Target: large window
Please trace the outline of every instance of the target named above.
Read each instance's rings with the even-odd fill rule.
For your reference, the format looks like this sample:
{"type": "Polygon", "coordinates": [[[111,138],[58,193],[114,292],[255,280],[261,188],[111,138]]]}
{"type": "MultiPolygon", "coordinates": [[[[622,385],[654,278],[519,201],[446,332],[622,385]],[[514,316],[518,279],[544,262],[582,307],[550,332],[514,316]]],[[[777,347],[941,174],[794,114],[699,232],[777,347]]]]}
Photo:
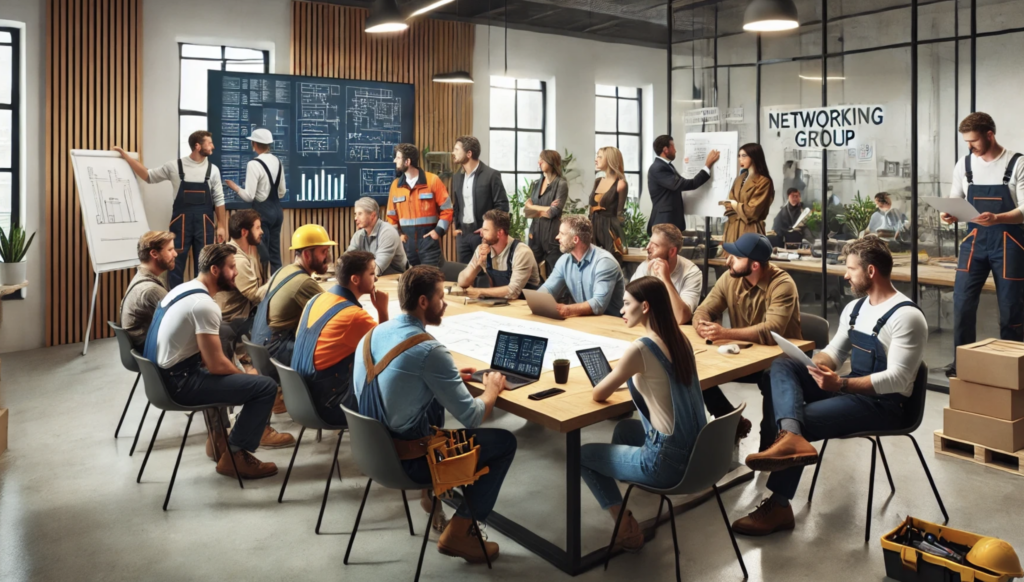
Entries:
{"type": "Polygon", "coordinates": [[[628,195],[630,200],[639,200],[642,191],[641,168],[642,163],[641,132],[642,107],[641,102],[641,89],[637,88],[596,85],[595,121],[595,151],[603,147],[612,146],[620,149],[623,159],[624,170],[629,188],[628,195]]]}
{"type": "Polygon", "coordinates": [[[528,185],[540,176],[538,165],[539,154],[544,149],[546,122],[546,86],[544,81],[491,76],[490,126],[490,165],[501,172],[506,190],[510,192],[528,185]]]}
{"type": "Polygon", "coordinates": [[[263,73],[269,73],[269,51],[213,45],[202,45],[179,43],[180,72],[179,117],[180,155],[187,155],[191,152],[187,142],[188,135],[197,130],[207,129],[207,70],[216,70],[263,73]]]}
{"type": "Polygon", "coordinates": [[[20,101],[20,30],[12,28],[0,28],[0,226],[8,232],[12,224],[19,222],[20,212],[20,142],[19,135],[21,114],[20,101]]]}

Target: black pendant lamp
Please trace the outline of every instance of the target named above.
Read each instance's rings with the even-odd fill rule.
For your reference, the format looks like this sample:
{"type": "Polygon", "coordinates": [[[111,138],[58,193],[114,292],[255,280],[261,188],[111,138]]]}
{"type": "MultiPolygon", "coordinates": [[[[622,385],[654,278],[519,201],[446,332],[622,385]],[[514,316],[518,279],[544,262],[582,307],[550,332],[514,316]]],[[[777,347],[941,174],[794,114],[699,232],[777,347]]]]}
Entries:
{"type": "MultiPolygon", "coordinates": [[[[433,75],[432,80],[435,82],[457,84],[473,84],[474,82],[472,77],[469,72],[465,71],[452,71],[454,72],[440,73],[433,75]]],[[[456,12],[458,16],[459,13],[459,7],[457,3],[456,12]]],[[[457,47],[462,45],[457,43],[457,47]]]]}
{"type": "Polygon", "coordinates": [[[789,30],[799,27],[798,14],[796,6],[793,0],[751,0],[745,12],[744,17],[743,29],[747,31],[760,32],[789,30]]]}
{"type": "Polygon", "coordinates": [[[375,0],[368,16],[364,31],[368,33],[378,33],[397,32],[402,31],[408,28],[405,17],[399,9],[397,4],[397,0],[375,0]]]}

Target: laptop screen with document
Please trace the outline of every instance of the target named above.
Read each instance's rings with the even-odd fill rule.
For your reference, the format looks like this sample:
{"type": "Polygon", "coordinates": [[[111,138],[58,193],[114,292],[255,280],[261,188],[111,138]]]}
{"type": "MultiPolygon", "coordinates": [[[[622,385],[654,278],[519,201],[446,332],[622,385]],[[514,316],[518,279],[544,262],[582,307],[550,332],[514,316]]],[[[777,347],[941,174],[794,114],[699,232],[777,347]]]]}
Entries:
{"type": "Polygon", "coordinates": [[[536,380],[540,375],[543,368],[545,354],[548,341],[547,338],[498,331],[491,363],[493,369],[536,380]]]}

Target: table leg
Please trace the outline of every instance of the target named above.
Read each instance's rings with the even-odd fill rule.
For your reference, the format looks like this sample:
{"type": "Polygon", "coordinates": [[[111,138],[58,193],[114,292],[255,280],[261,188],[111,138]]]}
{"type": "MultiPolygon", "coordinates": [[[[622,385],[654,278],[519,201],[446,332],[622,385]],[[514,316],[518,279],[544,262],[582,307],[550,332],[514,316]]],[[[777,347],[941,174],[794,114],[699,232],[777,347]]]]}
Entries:
{"type": "Polygon", "coordinates": [[[580,458],[581,440],[580,429],[569,431],[566,435],[566,547],[569,571],[574,574],[580,572],[581,552],[581,477],[580,458]]]}

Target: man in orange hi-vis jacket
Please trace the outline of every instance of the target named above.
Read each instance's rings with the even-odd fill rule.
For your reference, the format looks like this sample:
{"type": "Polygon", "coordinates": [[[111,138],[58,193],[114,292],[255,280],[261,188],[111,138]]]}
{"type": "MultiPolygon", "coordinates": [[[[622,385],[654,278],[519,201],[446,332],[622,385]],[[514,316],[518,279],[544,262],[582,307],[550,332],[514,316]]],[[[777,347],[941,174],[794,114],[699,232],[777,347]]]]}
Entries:
{"type": "Polygon", "coordinates": [[[441,251],[440,240],[449,228],[453,219],[453,205],[445,186],[438,176],[420,169],[418,148],[411,144],[399,144],[395,148],[396,173],[401,174],[391,183],[386,218],[389,223],[398,227],[410,265],[427,265],[436,266],[440,263],[441,251]]]}

